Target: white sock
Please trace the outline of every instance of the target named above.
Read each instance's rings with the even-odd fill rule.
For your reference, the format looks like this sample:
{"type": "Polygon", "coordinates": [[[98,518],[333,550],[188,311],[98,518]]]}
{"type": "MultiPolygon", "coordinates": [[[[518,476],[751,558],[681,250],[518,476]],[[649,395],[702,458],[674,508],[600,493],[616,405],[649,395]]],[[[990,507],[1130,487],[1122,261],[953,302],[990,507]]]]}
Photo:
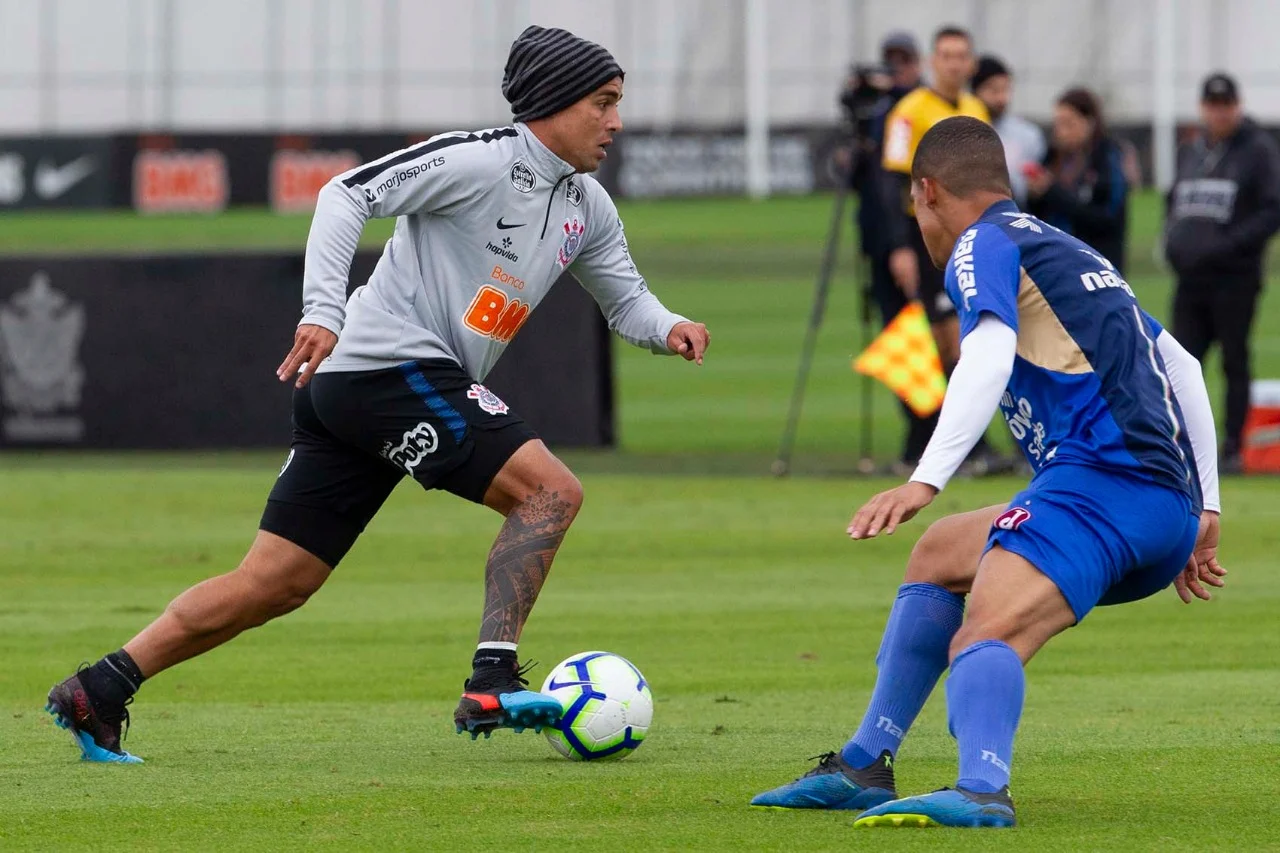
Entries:
{"type": "Polygon", "coordinates": [[[508,642],[480,642],[477,647],[477,651],[488,650],[498,650],[517,651],[517,644],[508,642]]]}

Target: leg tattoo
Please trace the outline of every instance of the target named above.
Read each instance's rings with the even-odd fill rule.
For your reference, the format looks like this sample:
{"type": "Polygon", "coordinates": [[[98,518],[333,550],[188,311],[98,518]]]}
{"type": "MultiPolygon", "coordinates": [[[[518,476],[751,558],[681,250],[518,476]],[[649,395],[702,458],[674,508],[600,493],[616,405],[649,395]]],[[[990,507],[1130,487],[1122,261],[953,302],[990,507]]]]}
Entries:
{"type": "Polygon", "coordinates": [[[517,642],[551,566],[552,561],[576,512],[575,506],[539,484],[538,490],[523,500],[508,516],[489,554],[486,566],[486,591],[484,612],[479,638],[480,642],[517,642]]]}

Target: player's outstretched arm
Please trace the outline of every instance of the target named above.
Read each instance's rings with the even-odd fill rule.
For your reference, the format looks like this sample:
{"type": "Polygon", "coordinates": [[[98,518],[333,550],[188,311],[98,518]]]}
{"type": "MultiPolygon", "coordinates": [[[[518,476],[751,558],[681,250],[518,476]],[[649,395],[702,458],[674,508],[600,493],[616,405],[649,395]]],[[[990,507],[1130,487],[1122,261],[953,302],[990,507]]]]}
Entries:
{"type": "Polygon", "coordinates": [[[699,364],[710,339],[705,327],[667,309],[649,289],[630,255],[622,223],[612,199],[595,181],[585,180],[583,186],[589,206],[591,224],[586,243],[572,262],[570,270],[598,304],[611,330],[632,345],[660,354],[677,354],[699,364]]]}
{"type": "Polygon", "coordinates": [[[1162,330],[1155,341],[1164,364],[1173,395],[1182,411],[1201,487],[1204,510],[1221,512],[1217,457],[1216,430],[1211,405],[1200,362],[1193,356],[1166,330],[1162,330]]]}
{"type": "Polygon", "coordinates": [[[846,531],[854,539],[873,538],[881,532],[892,534],[898,524],[909,520],[932,501],[958,469],[989,425],[1012,372],[1017,340],[1016,332],[992,313],[984,313],[976,325],[962,341],[960,358],[949,382],[937,426],[916,470],[907,484],[876,495],[855,514],[846,531]]]}
{"type": "Polygon", "coordinates": [[[303,316],[295,336],[295,345],[278,370],[280,381],[288,381],[301,368],[296,387],[303,387],[334,347],[344,325],[350,267],[366,222],[372,218],[388,218],[438,209],[466,198],[477,175],[483,174],[494,152],[486,146],[461,146],[473,137],[465,134],[448,134],[419,145],[398,151],[334,177],[319,192],[306,247],[303,282],[303,316]],[[448,160],[439,152],[449,150],[448,160]]]}
{"type": "Polygon", "coordinates": [[[1196,546],[1183,571],[1174,582],[1174,589],[1185,604],[1196,599],[1211,600],[1211,594],[1204,586],[1224,587],[1227,570],[1218,563],[1220,496],[1217,463],[1216,429],[1200,362],[1186,351],[1168,331],[1164,329],[1157,338],[1156,343],[1165,366],[1172,392],[1183,414],[1200,481],[1203,505],[1196,546]]]}

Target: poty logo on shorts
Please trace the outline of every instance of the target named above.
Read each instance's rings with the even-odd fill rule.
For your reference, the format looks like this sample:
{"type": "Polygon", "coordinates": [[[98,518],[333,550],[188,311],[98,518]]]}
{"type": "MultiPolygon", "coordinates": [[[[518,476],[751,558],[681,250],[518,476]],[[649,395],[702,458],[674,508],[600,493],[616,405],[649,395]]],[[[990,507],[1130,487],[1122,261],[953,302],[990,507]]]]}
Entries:
{"type": "Polygon", "coordinates": [[[484,386],[474,382],[467,392],[467,397],[476,401],[481,409],[491,415],[507,414],[509,407],[496,395],[484,386]]]}
{"type": "Polygon", "coordinates": [[[412,429],[404,433],[401,443],[393,448],[388,441],[382,452],[382,456],[411,475],[423,459],[438,449],[439,441],[437,432],[430,423],[422,422],[412,429]]]}
{"type": "Polygon", "coordinates": [[[1006,531],[1016,531],[1027,521],[1031,519],[1032,515],[1030,511],[1022,507],[1014,507],[1007,510],[995,519],[993,525],[995,528],[1006,531]]]}
{"type": "Polygon", "coordinates": [[[523,160],[518,160],[513,166],[511,170],[510,176],[513,187],[518,191],[522,193],[528,193],[532,192],[536,185],[536,176],[530,167],[525,164],[523,160]]]}

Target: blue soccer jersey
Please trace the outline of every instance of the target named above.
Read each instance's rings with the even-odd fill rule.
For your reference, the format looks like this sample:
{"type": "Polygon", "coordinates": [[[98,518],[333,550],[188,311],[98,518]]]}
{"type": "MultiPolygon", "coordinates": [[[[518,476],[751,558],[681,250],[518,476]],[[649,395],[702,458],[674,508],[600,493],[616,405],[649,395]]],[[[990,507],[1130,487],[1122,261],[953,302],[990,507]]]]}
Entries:
{"type": "Polygon", "coordinates": [[[1018,333],[1015,365],[999,407],[1012,433],[1036,473],[1057,462],[1080,464],[1136,475],[1187,494],[1197,514],[1201,508],[1201,490],[1186,426],[1156,344],[1161,326],[1140,308],[1131,289],[1109,261],[1083,242],[1019,210],[1011,200],[994,204],[959,238],[945,273],[947,290],[959,313],[962,337],[972,331],[985,311],[995,316],[1018,333]]]}

